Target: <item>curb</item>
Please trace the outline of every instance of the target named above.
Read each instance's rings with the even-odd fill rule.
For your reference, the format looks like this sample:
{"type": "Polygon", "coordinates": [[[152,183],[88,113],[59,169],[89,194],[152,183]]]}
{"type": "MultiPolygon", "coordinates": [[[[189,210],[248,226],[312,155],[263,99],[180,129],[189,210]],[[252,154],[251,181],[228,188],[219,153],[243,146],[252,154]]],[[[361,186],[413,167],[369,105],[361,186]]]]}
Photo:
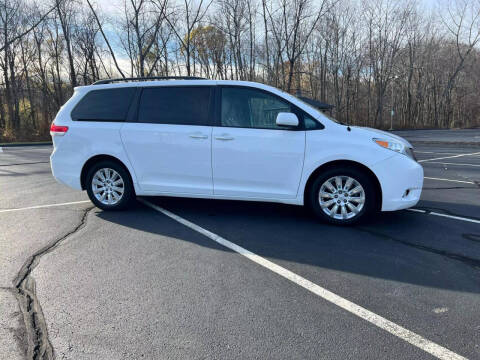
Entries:
{"type": "Polygon", "coordinates": [[[52,145],[52,142],[28,142],[24,143],[0,143],[0,147],[5,147],[3,148],[12,147],[31,146],[45,146],[52,145]]]}

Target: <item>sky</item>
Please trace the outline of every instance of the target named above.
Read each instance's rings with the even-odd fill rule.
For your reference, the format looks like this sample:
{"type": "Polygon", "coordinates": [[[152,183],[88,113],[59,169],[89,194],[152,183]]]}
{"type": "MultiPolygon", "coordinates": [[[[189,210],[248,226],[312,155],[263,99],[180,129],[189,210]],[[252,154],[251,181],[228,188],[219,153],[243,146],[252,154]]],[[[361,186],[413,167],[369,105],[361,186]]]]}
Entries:
{"type": "Polygon", "coordinates": [[[121,14],[122,12],[123,4],[123,0],[94,0],[91,4],[96,3],[102,10],[105,14],[115,15],[116,14],[121,14]]]}

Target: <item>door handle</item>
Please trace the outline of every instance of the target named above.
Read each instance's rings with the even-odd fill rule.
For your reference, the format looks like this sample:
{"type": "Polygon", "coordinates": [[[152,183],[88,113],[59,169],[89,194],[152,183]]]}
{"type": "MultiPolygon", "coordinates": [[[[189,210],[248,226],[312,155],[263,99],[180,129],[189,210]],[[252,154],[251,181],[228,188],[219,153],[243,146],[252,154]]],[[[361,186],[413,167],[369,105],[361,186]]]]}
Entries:
{"type": "Polygon", "coordinates": [[[224,141],[233,140],[234,140],[234,137],[229,136],[228,134],[223,134],[219,136],[214,137],[216,138],[215,139],[224,141]]]}
{"type": "Polygon", "coordinates": [[[189,136],[190,138],[199,139],[206,139],[209,137],[206,135],[198,133],[193,133],[195,134],[190,134],[189,136]]]}

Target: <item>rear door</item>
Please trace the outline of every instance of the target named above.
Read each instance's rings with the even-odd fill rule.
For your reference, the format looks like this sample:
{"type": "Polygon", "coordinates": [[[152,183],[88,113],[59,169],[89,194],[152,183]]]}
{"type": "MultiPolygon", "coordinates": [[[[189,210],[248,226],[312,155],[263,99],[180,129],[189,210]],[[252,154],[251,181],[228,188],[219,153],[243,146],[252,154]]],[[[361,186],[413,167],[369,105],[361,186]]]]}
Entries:
{"type": "Polygon", "coordinates": [[[161,87],[146,87],[142,89],[138,102],[138,113],[136,122],[126,123],[121,130],[122,140],[137,177],[140,187],[143,191],[155,194],[169,193],[178,194],[213,194],[213,188],[211,164],[211,143],[213,104],[213,88],[209,86],[165,86],[161,87]]]}
{"type": "Polygon", "coordinates": [[[290,198],[296,197],[303,168],[305,145],[305,132],[302,127],[290,128],[283,128],[276,125],[276,117],[279,112],[294,112],[294,107],[289,102],[265,91],[248,87],[226,87],[220,87],[219,126],[214,127],[213,133],[212,158],[214,185],[214,194],[229,197],[273,199],[290,198]]]}

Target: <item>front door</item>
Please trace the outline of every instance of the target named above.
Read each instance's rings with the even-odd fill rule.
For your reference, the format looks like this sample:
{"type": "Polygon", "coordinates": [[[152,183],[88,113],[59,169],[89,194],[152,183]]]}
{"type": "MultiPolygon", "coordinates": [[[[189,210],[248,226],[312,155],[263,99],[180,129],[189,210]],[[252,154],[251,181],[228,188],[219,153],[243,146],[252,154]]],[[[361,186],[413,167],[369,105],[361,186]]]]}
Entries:
{"type": "Polygon", "coordinates": [[[305,147],[305,131],[294,128],[282,128],[276,125],[275,120],[279,112],[293,112],[292,105],[285,100],[261,90],[245,87],[221,87],[220,114],[220,126],[213,127],[212,144],[212,158],[214,189],[214,195],[231,197],[271,199],[290,198],[296,198],[302,173],[305,147]]]}

